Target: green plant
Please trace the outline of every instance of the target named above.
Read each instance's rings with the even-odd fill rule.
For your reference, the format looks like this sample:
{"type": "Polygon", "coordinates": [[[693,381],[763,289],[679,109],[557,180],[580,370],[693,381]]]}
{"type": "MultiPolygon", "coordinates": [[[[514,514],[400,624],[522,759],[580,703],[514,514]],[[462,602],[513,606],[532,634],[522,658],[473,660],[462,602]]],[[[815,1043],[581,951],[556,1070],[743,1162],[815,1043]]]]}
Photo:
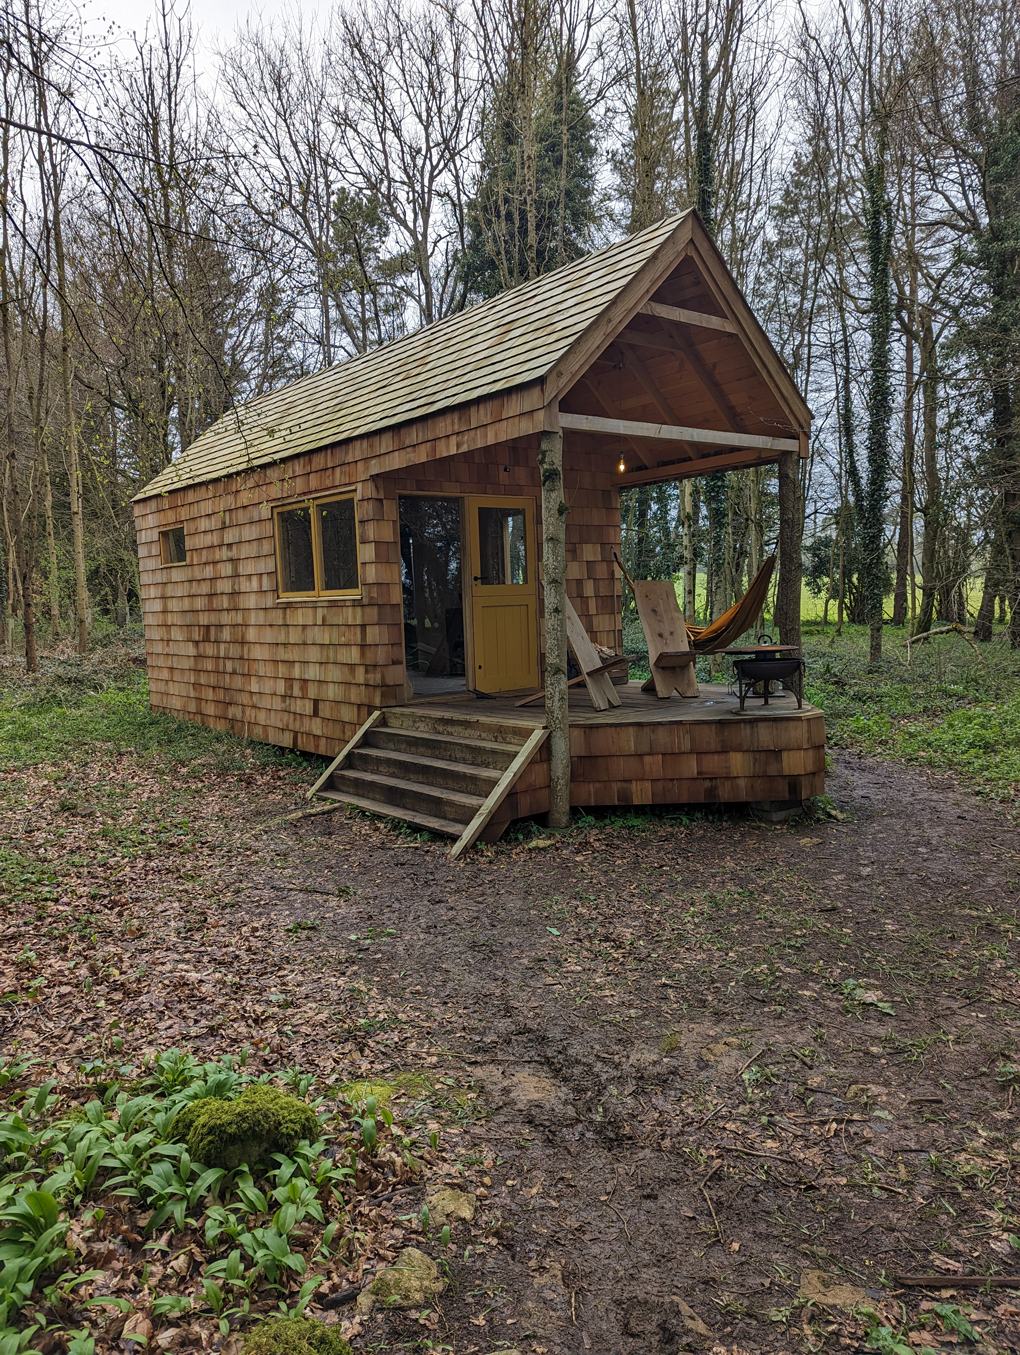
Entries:
{"type": "Polygon", "coordinates": [[[976,1341],[980,1340],[980,1334],[964,1316],[957,1305],[941,1303],[933,1305],[933,1312],[938,1316],[947,1332],[969,1341],[976,1341]]]}
{"type": "Polygon", "coordinates": [[[44,1190],[27,1189],[21,1191],[0,1209],[0,1327],[29,1300],[39,1278],[46,1272],[58,1273],[68,1266],[70,1254],[65,1242],[70,1222],[60,1219],[59,1204],[52,1194],[44,1190]]]}
{"type": "Polygon", "coordinates": [[[20,1057],[16,1055],[0,1063],[0,1090],[19,1080],[25,1076],[31,1068],[38,1063],[37,1059],[20,1057]]]}
{"type": "MultiPolygon", "coordinates": [[[[21,1093],[17,1109],[0,1116],[0,1355],[32,1348],[36,1304],[42,1299],[56,1311],[69,1315],[75,1304],[130,1310],[130,1301],[118,1295],[76,1300],[73,1291],[101,1272],[74,1270],[75,1254],[65,1243],[72,1216],[78,1229],[104,1236],[121,1211],[94,1204],[95,1197],[122,1197],[149,1211],[148,1233],[168,1223],[176,1230],[200,1229],[210,1253],[200,1296],[152,1291],[152,1313],[161,1317],[199,1308],[213,1312],[224,1335],[247,1312],[259,1286],[283,1287],[291,1274],[304,1272],[306,1255],[325,1258],[339,1224],[325,1219],[352,1175],[348,1137],[339,1163],[320,1134],[321,1124],[312,1108],[262,1083],[245,1086],[243,1076],[228,1062],[203,1063],[173,1050],[154,1058],[143,1070],[96,1064],[97,1097],[63,1115],[53,1079],[21,1093]],[[170,1133],[182,1112],[241,1105],[246,1101],[284,1107],[292,1140],[297,1128],[308,1132],[290,1153],[274,1152],[258,1187],[250,1171],[204,1165],[170,1133]],[[128,1095],[111,1076],[127,1078],[138,1094],[128,1095]],[[214,1091],[241,1093],[233,1101],[208,1097],[214,1091]],[[319,1246],[306,1244],[311,1229],[321,1230],[319,1246]],[[223,1243],[229,1248],[226,1257],[214,1256],[223,1243]]],[[[88,1327],[69,1336],[69,1346],[86,1355],[95,1347],[88,1327]]],[[[298,1302],[302,1310],[320,1281],[312,1275],[301,1285],[298,1302]]],[[[28,1063],[4,1065],[13,1079],[28,1063]]],[[[299,1086],[308,1075],[289,1069],[299,1086]]]]}
{"type": "Polygon", "coordinates": [[[895,1015],[895,1010],[891,1003],[882,1000],[880,993],[870,989],[860,980],[850,977],[839,985],[844,996],[849,1002],[871,1006],[889,1015],[895,1015]]]}

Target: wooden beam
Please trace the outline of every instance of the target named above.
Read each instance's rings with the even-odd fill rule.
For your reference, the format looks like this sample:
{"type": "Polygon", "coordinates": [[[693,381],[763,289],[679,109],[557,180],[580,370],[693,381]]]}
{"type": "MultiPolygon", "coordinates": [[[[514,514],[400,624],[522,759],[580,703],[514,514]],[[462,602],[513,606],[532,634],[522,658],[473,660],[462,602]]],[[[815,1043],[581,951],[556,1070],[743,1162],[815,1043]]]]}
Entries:
{"type": "Polygon", "coordinates": [[[746,448],[779,453],[791,451],[800,452],[798,439],[774,438],[748,434],[624,420],[563,412],[561,416],[561,426],[565,430],[607,434],[627,438],[642,438],[679,443],[686,443],[734,448],[746,448]]]}
{"type": "Polygon", "coordinates": [[[345,760],[357,747],[365,736],[383,716],[382,710],[376,710],[368,718],[337,756],[316,781],[307,793],[306,798],[311,799],[329,780],[334,772],[340,768],[345,760]]]}
{"type": "Polygon", "coordinates": [[[775,464],[780,454],[769,454],[752,450],[726,452],[701,458],[661,464],[653,468],[624,473],[613,477],[612,483],[615,488],[622,489],[644,484],[662,483],[725,471],[743,469],[752,466],[775,464]]]}
{"type": "MultiPolygon", "coordinates": [[[[590,373],[581,379],[608,416],[612,416],[612,407],[608,399],[603,393],[597,380],[590,373]]],[[[647,452],[635,441],[628,439],[628,444],[641,462],[647,467],[653,466],[654,462],[647,452]]]]}
{"type": "Polygon", "coordinates": [[[732,321],[725,318],[650,301],[640,308],[639,313],[651,315],[689,325],[734,334],[739,332],[732,321]]]}
{"type": "Polygon", "coordinates": [[[726,422],[735,431],[745,432],[746,425],[724,389],[698,351],[697,346],[673,322],[663,321],[665,328],[661,333],[650,334],[630,329],[623,330],[613,342],[626,353],[628,345],[645,346],[678,354],[686,360],[708,396],[726,422]]]}

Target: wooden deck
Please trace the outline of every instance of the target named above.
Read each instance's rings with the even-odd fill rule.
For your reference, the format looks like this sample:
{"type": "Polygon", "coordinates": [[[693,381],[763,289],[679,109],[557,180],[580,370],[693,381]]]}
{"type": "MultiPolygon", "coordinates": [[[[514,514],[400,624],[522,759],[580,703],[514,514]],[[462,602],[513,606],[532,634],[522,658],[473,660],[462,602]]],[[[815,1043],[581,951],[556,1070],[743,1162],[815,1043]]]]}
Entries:
{"type": "MultiPolygon", "coordinates": [[[[770,699],[768,707],[752,697],[744,714],[738,712],[738,700],[726,686],[702,684],[699,698],[661,700],[634,682],[618,687],[622,705],[604,712],[594,710],[584,687],[570,691],[571,763],[571,801],[577,806],[798,802],[824,792],[824,718],[821,711],[805,702],[799,711],[792,693],[770,699]]],[[[386,720],[467,733],[495,742],[521,743],[530,731],[545,724],[543,704],[518,708],[513,694],[483,700],[469,694],[423,699],[386,710],[386,720]]],[[[548,810],[548,747],[544,747],[521,778],[500,816],[504,821],[548,810]]]]}

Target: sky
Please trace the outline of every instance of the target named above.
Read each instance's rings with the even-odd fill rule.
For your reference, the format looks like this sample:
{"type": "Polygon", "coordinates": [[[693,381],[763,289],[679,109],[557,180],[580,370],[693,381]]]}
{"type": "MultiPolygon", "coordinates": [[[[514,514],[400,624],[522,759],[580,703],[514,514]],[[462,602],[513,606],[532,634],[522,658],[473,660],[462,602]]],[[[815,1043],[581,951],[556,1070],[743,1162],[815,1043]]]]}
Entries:
{"type": "MultiPolygon", "coordinates": [[[[233,33],[249,14],[260,15],[269,22],[296,8],[287,0],[191,0],[192,21],[197,31],[201,57],[208,58],[218,47],[228,43],[233,33]]],[[[112,25],[113,35],[126,40],[134,33],[142,34],[147,24],[156,14],[155,0],[80,0],[81,11],[89,29],[95,35],[104,34],[112,25]]],[[[306,9],[310,11],[315,7],[309,4],[306,9]]]]}

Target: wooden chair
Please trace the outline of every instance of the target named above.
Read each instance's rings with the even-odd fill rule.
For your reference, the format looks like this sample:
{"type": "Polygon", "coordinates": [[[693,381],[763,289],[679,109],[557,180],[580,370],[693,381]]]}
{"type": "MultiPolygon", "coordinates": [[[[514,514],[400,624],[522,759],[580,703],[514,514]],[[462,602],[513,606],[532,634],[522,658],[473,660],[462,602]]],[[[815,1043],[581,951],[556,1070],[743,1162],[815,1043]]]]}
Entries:
{"type": "MultiPolygon", "coordinates": [[[[593,707],[600,711],[620,706],[621,699],[610,677],[612,671],[630,663],[628,659],[618,655],[604,663],[584,627],[569,597],[566,597],[566,624],[568,644],[581,670],[581,676],[571,680],[567,686],[579,685],[583,681],[587,687],[593,707]]],[[[519,707],[538,702],[545,696],[545,688],[514,703],[519,707]]]]}
{"type": "Polygon", "coordinates": [[[675,690],[685,697],[698,697],[699,689],[694,667],[696,653],[689,643],[685,619],[679,607],[673,580],[654,580],[632,581],[628,578],[648,648],[650,676],[642,686],[642,691],[655,691],[658,698],[667,700],[675,690]]]}

